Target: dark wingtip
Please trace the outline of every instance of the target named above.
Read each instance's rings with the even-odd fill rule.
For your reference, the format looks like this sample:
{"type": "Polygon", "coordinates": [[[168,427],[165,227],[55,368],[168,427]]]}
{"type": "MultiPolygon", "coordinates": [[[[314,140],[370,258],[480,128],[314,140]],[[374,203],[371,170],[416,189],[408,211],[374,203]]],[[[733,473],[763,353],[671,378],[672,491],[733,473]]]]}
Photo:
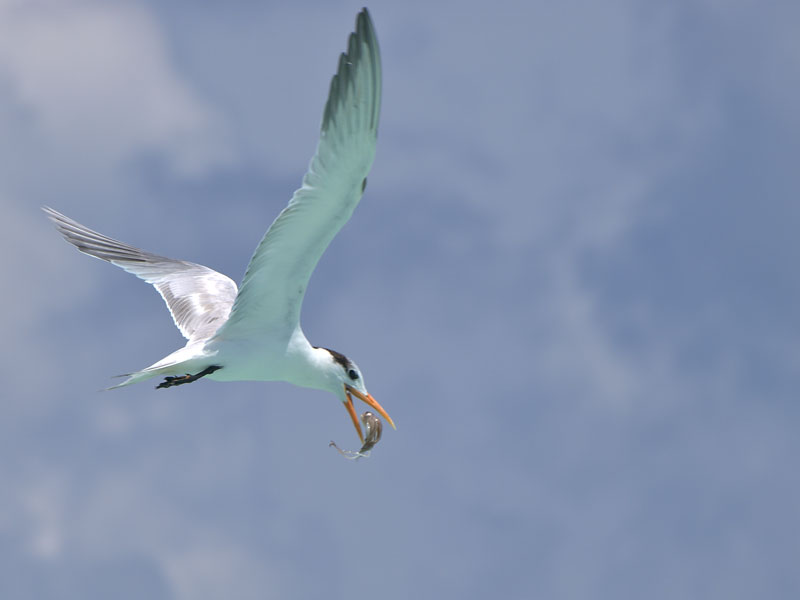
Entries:
{"type": "MultiPolygon", "coordinates": [[[[364,60],[370,60],[372,64],[372,75],[374,80],[380,81],[380,53],[374,27],[368,10],[364,7],[357,15],[354,31],[348,36],[347,51],[340,55],[337,70],[331,81],[328,97],[323,114],[321,132],[324,134],[332,120],[338,104],[342,101],[341,96],[347,93],[348,86],[352,85],[352,78],[356,66],[364,60]],[[369,57],[361,56],[365,49],[370,53],[369,57]]],[[[373,99],[373,113],[370,119],[370,127],[377,129],[377,123],[381,92],[377,91],[377,99],[373,99]]]]}

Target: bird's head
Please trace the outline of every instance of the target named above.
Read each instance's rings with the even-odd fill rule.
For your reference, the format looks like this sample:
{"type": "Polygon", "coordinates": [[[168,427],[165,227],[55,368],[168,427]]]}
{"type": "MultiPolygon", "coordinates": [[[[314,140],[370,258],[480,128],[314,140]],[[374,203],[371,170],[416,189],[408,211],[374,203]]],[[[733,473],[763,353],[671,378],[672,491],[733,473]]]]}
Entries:
{"type": "Polygon", "coordinates": [[[352,397],[354,396],[364,402],[376,411],[396,430],[393,421],[389,415],[367,391],[361,371],[353,361],[340,353],[329,349],[323,349],[330,354],[333,391],[339,396],[352,420],[352,421],[362,443],[364,439],[359,419],[356,413],[352,397]]]}

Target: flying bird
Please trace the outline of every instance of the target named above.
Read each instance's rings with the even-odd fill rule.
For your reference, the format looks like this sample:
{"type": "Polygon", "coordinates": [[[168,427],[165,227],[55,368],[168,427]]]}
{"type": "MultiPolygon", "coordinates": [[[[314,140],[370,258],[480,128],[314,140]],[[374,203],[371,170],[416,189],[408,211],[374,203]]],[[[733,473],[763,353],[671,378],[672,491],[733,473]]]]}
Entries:
{"type": "Polygon", "coordinates": [[[357,15],[355,32],[350,34],[346,53],[341,54],[323,113],[319,142],[301,186],[265,233],[248,264],[240,289],[230,278],[203,265],[156,255],[100,234],[48,207],[42,208],[66,240],[84,253],[111,263],[153,285],[165,301],[175,323],[188,343],[149,367],[129,374],[116,388],[155,378],[163,378],[156,388],[166,388],[190,383],[204,377],[219,381],[285,381],[300,386],[330,391],[342,401],[363,444],[364,439],[352,396],[368,404],[394,427],[391,417],[367,391],[361,371],[353,361],[337,351],[311,345],[300,326],[301,306],[310,276],[327,246],[347,221],[361,199],[375,154],[381,98],[381,63],[378,42],[367,8],[357,15]]]}

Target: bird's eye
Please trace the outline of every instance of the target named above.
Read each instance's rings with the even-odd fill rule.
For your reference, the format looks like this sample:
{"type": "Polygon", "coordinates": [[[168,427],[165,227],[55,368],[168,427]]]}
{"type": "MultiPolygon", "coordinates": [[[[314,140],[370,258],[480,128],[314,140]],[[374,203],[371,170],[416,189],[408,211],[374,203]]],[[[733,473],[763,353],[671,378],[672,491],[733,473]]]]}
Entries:
{"type": "Polygon", "coordinates": [[[358,372],[353,369],[348,370],[348,376],[354,381],[360,378],[358,372]]]}

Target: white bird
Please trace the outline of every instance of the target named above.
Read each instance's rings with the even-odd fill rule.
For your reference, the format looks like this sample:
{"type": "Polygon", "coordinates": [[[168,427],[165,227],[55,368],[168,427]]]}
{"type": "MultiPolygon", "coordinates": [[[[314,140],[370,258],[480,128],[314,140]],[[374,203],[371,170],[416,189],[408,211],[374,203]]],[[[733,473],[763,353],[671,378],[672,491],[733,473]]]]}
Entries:
{"type": "Polygon", "coordinates": [[[311,274],[329,243],[350,217],[362,196],[375,153],[381,98],[381,64],[378,44],[369,12],[364,8],[357,16],[355,32],[350,34],[347,53],[341,55],[324,110],[318,147],[300,187],[269,228],[250,259],[240,290],[229,277],[199,264],[163,257],[106,237],[47,207],[43,208],[65,239],[84,253],[107,261],[152,284],[164,299],[177,327],[188,341],[185,346],[144,369],[128,375],[118,388],[155,377],[165,377],[157,389],[190,383],[202,377],[220,381],[286,381],[296,385],[330,391],[343,402],[363,443],[364,439],[351,396],[355,396],[376,410],[394,427],[392,419],[366,390],[363,376],[355,363],[339,352],[310,345],[300,326],[301,305],[311,274]]]}

